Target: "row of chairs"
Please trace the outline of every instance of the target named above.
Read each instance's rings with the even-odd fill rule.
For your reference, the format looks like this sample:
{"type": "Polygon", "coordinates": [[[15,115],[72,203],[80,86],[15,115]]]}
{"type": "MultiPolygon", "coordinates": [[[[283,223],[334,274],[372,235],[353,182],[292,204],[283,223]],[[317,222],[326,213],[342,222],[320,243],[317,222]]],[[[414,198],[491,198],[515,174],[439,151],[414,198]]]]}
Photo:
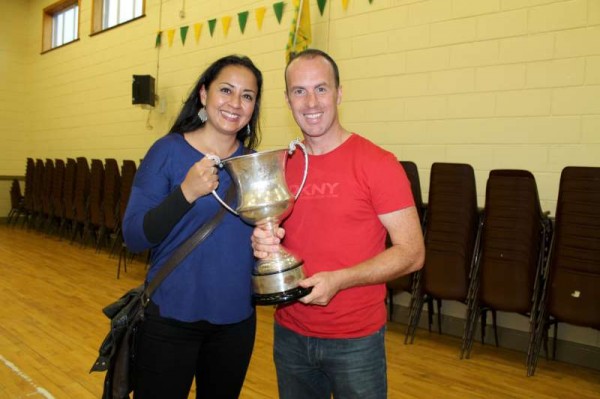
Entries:
{"type": "MultiPolygon", "coordinates": [[[[136,163],[131,160],[124,160],[120,168],[116,160],[111,158],[103,160],[79,157],[64,159],[40,159],[26,158],[25,191],[22,196],[19,182],[14,180],[11,187],[11,209],[6,222],[15,226],[21,218],[21,225],[42,231],[48,234],[55,233],[62,237],[69,237],[72,243],[78,238],[83,246],[93,241],[98,251],[104,246],[109,247],[111,255],[122,241],[121,224],[137,168],[136,163]]],[[[118,277],[122,258],[125,254],[120,250],[119,257],[118,277]]]]}
{"type": "Polygon", "coordinates": [[[491,313],[495,342],[498,346],[496,311],[524,314],[529,320],[529,339],[526,364],[528,376],[533,376],[542,344],[548,350],[548,329],[554,325],[553,359],[556,353],[557,326],[559,322],[600,329],[600,167],[566,167],[561,174],[556,215],[552,218],[541,209],[535,178],[528,170],[492,170],[488,176],[484,208],[478,209],[474,169],[468,164],[434,163],[431,168],[428,203],[422,200],[417,166],[411,162],[401,162],[410,180],[416,204],[421,216],[426,248],[425,265],[421,271],[388,282],[388,301],[392,315],[394,292],[406,291],[411,294],[408,325],[405,342],[413,342],[424,304],[428,307],[429,331],[433,323],[434,303],[437,304],[437,326],[441,334],[441,300],[457,301],[465,305],[465,323],[460,356],[470,358],[478,320],[480,321],[481,341],[485,341],[487,314],[491,313]]]}

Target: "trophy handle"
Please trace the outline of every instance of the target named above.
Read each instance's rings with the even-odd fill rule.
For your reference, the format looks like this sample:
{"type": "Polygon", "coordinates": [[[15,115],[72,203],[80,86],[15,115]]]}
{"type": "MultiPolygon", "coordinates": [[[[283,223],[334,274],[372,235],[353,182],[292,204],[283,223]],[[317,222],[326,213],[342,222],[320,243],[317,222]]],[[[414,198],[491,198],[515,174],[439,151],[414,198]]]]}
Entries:
{"type": "Polygon", "coordinates": [[[295,139],[289,144],[289,148],[288,153],[290,156],[296,149],[296,147],[300,147],[304,154],[304,162],[305,160],[304,173],[303,178],[301,183],[296,194],[295,194],[294,198],[296,201],[298,197],[303,188],[307,178],[308,166],[308,154],[305,146],[301,143],[299,139],[295,139]]]}
{"type": "MultiPolygon", "coordinates": [[[[238,212],[234,210],[227,204],[223,201],[217,193],[215,189],[210,193],[216,198],[218,202],[228,210],[237,216],[239,216],[238,212]]],[[[216,167],[221,168],[223,168],[223,165],[220,159],[217,155],[207,154],[206,157],[214,162],[216,167]]],[[[234,184],[233,180],[230,184],[234,184]]]]}

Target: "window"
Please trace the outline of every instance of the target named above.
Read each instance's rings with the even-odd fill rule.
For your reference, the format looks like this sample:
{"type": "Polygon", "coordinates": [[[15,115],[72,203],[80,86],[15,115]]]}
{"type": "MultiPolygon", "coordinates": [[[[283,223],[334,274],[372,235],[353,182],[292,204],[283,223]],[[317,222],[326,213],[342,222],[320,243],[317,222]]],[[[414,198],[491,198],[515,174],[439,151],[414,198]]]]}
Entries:
{"type": "Polygon", "coordinates": [[[46,51],[69,43],[79,38],[79,0],[63,0],[45,8],[43,12],[43,36],[42,51],[46,51]]]}
{"type": "Polygon", "coordinates": [[[144,0],[94,0],[93,7],[93,20],[92,33],[96,33],[100,31],[105,30],[124,23],[140,17],[144,14],[144,0]]]}

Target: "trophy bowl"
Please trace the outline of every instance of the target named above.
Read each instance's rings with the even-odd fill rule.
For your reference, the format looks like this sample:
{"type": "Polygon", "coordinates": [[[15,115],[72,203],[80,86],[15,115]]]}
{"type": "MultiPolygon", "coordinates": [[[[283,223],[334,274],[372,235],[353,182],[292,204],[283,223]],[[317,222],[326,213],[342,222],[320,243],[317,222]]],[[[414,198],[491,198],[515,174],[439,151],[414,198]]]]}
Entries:
{"type": "MultiPolygon", "coordinates": [[[[287,149],[258,152],[222,160],[210,155],[219,166],[225,168],[236,185],[238,204],[236,210],[231,209],[213,190],[213,194],[221,204],[248,223],[257,226],[268,226],[272,232],[291,212],[295,202],[305,183],[308,169],[308,156],[304,145],[295,139],[287,149]],[[305,163],[303,180],[295,196],[290,193],[285,178],[286,159],[295,151],[296,147],[303,148],[305,163]]],[[[256,304],[263,305],[286,303],[308,294],[312,290],[298,286],[298,281],[304,279],[303,260],[280,245],[279,251],[257,261],[252,271],[253,297],[256,304]]]]}

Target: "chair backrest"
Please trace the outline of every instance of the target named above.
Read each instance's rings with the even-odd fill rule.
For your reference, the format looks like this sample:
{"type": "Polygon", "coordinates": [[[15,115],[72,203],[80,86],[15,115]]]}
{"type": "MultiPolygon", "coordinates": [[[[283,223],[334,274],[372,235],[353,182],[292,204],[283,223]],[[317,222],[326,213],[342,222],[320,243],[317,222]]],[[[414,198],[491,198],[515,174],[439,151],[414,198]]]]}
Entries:
{"type": "Polygon", "coordinates": [[[425,238],[426,255],[423,271],[424,283],[424,292],[438,298],[465,302],[468,293],[469,277],[478,230],[479,218],[476,193],[476,182],[473,168],[469,164],[447,163],[434,163],[431,170],[427,211],[427,224],[425,238]]]}
{"type": "Polygon", "coordinates": [[[35,169],[33,181],[33,208],[36,213],[41,213],[43,210],[43,205],[44,189],[43,185],[44,175],[44,168],[45,168],[43,160],[39,159],[36,159],[35,164],[35,169]]]}
{"type": "Polygon", "coordinates": [[[120,199],[119,214],[120,222],[122,222],[129,198],[134,179],[137,169],[135,162],[131,160],[124,160],[122,165],[121,172],[121,182],[120,199]]]}
{"type": "Polygon", "coordinates": [[[23,197],[21,193],[20,184],[18,180],[17,179],[13,179],[11,185],[10,193],[11,205],[11,209],[15,210],[16,209],[20,209],[22,204],[23,197]]]}
{"type": "Polygon", "coordinates": [[[104,218],[102,206],[104,181],[104,165],[102,161],[98,159],[91,159],[90,183],[89,202],[90,222],[95,226],[100,227],[104,222],[104,218]]]}
{"type": "MultiPolygon", "coordinates": [[[[419,174],[417,166],[413,161],[401,161],[400,162],[409,180],[414,201],[422,227],[423,225],[424,211],[422,197],[419,174]]],[[[412,274],[399,277],[386,283],[388,289],[395,291],[403,291],[410,292],[412,288],[412,274]]],[[[388,237],[387,246],[391,244],[388,237]]]]}
{"type": "Polygon", "coordinates": [[[545,250],[544,246],[548,223],[544,223],[545,217],[542,213],[535,178],[531,172],[523,170],[492,170],[487,181],[484,217],[479,260],[479,299],[482,306],[502,311],[529,314],[532,310],[537,277],[541,275],[545,250]]]}
{"type": "Polygon", "coordinates": [[[75,185],[74,198],[75,220],[78,222],[82,223],[87,221],[89,217],[88,202],[90,187],[90,171],[88,162],[85,157],[78,157],[76,160],[76,164],[75,185]]]}
{"type": "Polygon", "coordinates": [[[418,212],[421,223],[423,223],[424,215],[424,207],[421,190],[419,174],[417,166],[414,162],[410,161],[400,161],[410,182],[414,201],[418,212]]]}
{"type": "Polygon", "coordinates": [[[105,159],[105,173],[103,193],[103,203],[104,225],[109,231],[114,231],[118,226],[117,208],[120,195],[120,188],[121,180],[119,168],[117,161],[111,158],[112,159],[105,159]]]}
{"type": "Polygon", "coordinates": [[[75,218],[74,200],[75,192],[76,168],[76,161],[72,158],[68,158],[65,167],[65,173],[63,185],[63,196],[62,196],[64,211],[64,215],[65,219],[73,221],[75,218]]]}
{"type": "Polygon", "coordinates": [[[53,213],[55,217],[63,218],[65,214],[63,199],[64,182],[65,170],[65,162],[60,159],[56,159],[54,163],[54,170],[52,191],[51,198],[53,213]]]}
{"type": "Polygon", "coordinates": [[[600,167],[565,167],[561,174],[555,222],[555,232],[549,261],[550,273],[550,288],[548,308],[549,314],[560,322],[600,329],[600,167]]]}
{"type": "Polygon", "coordinates": [[[42,207],[44,215],[53,215],[52,196],[54,172],[54,161],[51,159],[46,159],[42,184],[42,207]]]}
{"type": "Polygon", "coordinates": [[[25,185],[25,195],[24,193],[25,209],[31,213],[33,211],[34,193],[33,186],[34,188],[35,163],[33,158],[27,158],[26,162],[25,185]]]}

